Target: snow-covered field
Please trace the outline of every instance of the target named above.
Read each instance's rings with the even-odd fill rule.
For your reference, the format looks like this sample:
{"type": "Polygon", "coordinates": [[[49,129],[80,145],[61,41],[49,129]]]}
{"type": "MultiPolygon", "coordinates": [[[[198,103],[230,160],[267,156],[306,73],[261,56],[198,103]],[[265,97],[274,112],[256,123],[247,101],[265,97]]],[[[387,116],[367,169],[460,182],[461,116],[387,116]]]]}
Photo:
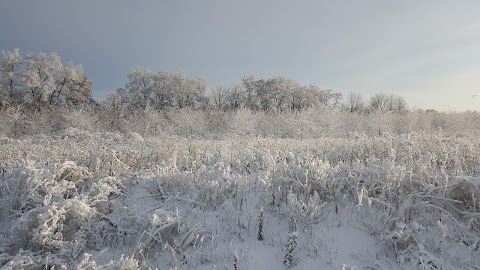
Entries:
{"type": "Polygon", "coordinates": [[[0,269],[90,269],[395,269],[480,269],[480,219],[479,136],[469,135],[456,136],[437,133],[380,134],[376,136],[352,133],[344,137],[325,137],[313,139],[283,139],[248,137],[229,139],[188,139],[178,136],[142,136],[137,133],[108,133],[71,128],[49,135],[28,135],[16,139],[0,137],[0,269]]]}

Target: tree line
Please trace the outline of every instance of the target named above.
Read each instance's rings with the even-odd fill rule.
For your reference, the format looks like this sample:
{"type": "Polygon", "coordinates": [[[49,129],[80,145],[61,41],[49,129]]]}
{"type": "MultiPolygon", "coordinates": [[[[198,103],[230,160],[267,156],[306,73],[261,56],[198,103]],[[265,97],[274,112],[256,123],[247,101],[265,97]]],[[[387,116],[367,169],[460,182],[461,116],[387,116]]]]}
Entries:
{"type": "MultiPolygon", "coordinates": [[[[163,71],[155,73],[146,68],[141,67],[133,70],[127,75],[128,81],[126,85],[110,93],[101,105],[111,110],[123,111],[151,109],[155,110],[193,108],[223,111],[233,111],[241,109],[271,113],[297,113],[308,109],[329,108],[354,113],[385,112],[403,113],[407,111],[407,104],[404,98],[391,94],[376,94],[366,101],[360,93],[351,92],[344,98],[342,94],[329,89],[322,89],[316,85],[304,85],[290,78],[282,76],[265,79],[259,79],[253,76],[246,76],[241,81],[230,86],[217,86],[207,93],[207,84],[204,78],[189,78],[185,72],[169,72],[163,71]]],[[[0,107],[22,104],[38,107],[66,105],[71,106],[97,103],[92,100],[92,82],[85,73],[82,66],[71,63],[63,63],[56,53],[27,54],[23,59],[18,49],[7,52],[3,51],[0,58],[0,107]]]]}
{"type": "Polygon", "coordinates": [[[57,53],[45,54],[47,53],[27,54],[25,58],[22,58],[17,48],[16,50],[2,53],[0,60],[0,106],[20,104],[39,105],[58,105],[87,103],[91,101],[93,81],[89,80],[84,71],[82,66],[71,63],[63,63],[57,53]]]}

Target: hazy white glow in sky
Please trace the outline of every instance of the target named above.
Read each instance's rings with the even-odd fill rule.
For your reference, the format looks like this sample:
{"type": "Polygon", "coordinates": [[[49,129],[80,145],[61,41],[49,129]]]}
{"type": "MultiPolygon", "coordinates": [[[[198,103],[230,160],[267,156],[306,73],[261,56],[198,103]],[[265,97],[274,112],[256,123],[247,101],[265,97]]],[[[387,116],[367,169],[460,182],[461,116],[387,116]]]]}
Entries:
{"type": "Polygon", "coordinates": [[[0,1],[0,50],[20,49],[22,53],[33,52],[58,52],[63,60],[82,64],[90,78],[94,81],[94,98],[101,100],[108,91],[124,86],[128,72],[139,65],[157,72],[162,70],[173,71],[185,70],[191,77],[200,76],[207,78],[209,88],[220,84],[229,85],[248,75],[264,78],[280,75],[289,76],[302,83],[312,83],[344,93],[354,91],[362,93],[366,97],[377,92],[394,93],[405,97],[411,107],[445,110],[480,110],[480,99],[473,99],[472,95],[480,93],[480,1],[423,0],[390,1],[380,0],[352,1],[286,0],[217,0],[163,1],[91,0],[75,1],[53,0],[0,1]]]}

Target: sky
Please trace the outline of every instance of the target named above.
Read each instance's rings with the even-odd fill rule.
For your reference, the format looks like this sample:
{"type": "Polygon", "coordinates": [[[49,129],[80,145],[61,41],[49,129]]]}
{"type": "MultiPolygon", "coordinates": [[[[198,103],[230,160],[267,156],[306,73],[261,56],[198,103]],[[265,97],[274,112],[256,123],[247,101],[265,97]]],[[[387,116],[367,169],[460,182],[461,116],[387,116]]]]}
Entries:
{"type": "Polygon", "coordinates": [[[406,0],[402,1],[372,0],[339,0],[334,1],[312,0],[200,0],[153,0],[149,1],[105,0],[68,1],[64,0],[0,0],[0,50],[9,51],[19,47],[21,53],[57,52],[64,62],[82,64],[89,78],[94,81],[93,97],[101,102],[109,92],[125,85],[128,73],[137,67],[145,67],[155,71],[185,72],[192,77],[202,76],[207,79],[209,89],[221,85],[228,86],[249,75],[264,79],[276,76],[288,76],[304,84],[315,84],[324,89],[331,89],[346,95],[350,92],[360,92],[367,100],[373,93],[391,93],[405,97],[410,108],[434,109],[446,111],[480,110],[480,98],[472,98],[480,92],[480,1],[474,0],[406,0]]]}

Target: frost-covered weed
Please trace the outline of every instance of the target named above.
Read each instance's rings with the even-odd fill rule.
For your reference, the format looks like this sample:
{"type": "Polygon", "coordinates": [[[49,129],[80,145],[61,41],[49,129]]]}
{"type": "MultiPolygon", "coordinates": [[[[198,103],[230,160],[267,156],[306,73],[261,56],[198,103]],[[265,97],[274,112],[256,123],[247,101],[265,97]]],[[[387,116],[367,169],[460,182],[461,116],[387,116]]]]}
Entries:
{"type": "Polygon", "coordinates": [[[397,222],[394,230],[384,236],[384,240],[388,242],[392,246],[399,264],[404,265],[409,265],[416,268],[433,270],[438,269],[443,269],[447,267],[446,264],[445,259],[439,258],[426,248],[426,244],[424,235],[426,234],[426,228],[415,221],[413,221],[408,224],[397,222]]]}
{"type": "Polygon", "coordinates": [[[132,257],[125,256],[122,254],[119,260],[113,260],[106,264],[99,265],[93,260],[91,260],[92,254],[85,253],[83,258],[75,268],[77,270],[105,270],[109,269],[128,270],[135,270],[142,269],[139,260],[135,259],[132,257]]]}
{"type": "MultiPolygon", "coordinates": [[[[181,268],[204,266],[223,259],[231,264],[232,246],[258,238],[257,220],[260,206],[264,206],[268,218],[262,226],[263,241],[254,241],[266,246],[284,246],[287,239],[279,235],[290,218],[298,223],[297,249],[308,252],[311,258],[323,257],[317,254],[330,245],[317,232],[323,226],[343,226],[323,218],[341,217],[341,207],[357,209],[358,226],[383,242],[389,251],[378,256],[392,256],[407,268],[459,268],[475,264],[480,241],[478,162],[478,138],[472,136],[454,137],[441,134],[417,133],[394,135],[383,131],[381,136],[369,136],[358,132],[337,138],[331,137],[298,140],[288,139],[248,138],[213,140],[189,139],[172,136],[152,137],[140,132],[127,134],[87,131],[72,128],[52,135],[25,136],[20,140],[10,139],[0,142],[0,201],[1,229],[0,266],[19,265],[36,269],[51,265],[82,269],[103,269],[124,267],[181,268]],[[320,245],[310,248],[306,242],[312,235],[320,245]],[[121,258],[122,253],[130,256],[121,258]]],[[[178,132],[191,132],[183,127],[178,132]]]]}
{"type": "Polygon", "coordinates": [[[21,181],[17,183],[13,182],[9,183],[13,188],[17,184],[24,185],[28,188],[18,189],[11,194],[2,195],[21,195],[22,201],[16,211],[8,214],[17,218],[12,224],[5,246],[7,253],[14,254],[22,250],[27,250],[36,254],[34,262],[48,257],[60,265],[71,265],[88,247],[88,243],[92,237],[90,227],[102,219],[102,209],[97,207],[99,203],[107,201],[112,194],[118,193],[119,183],[110,177],[99,179],[95,182],[90,179],[91,174],[84,168],[78,167],[75,163],[67,161],[56,168],[54,172],[44,171],[38,171],[34,168],[27,171],[30,175],[24,178],[25,184],[21,181]]]}
{"type": "Polygon", "coordinates": [[[295,265],[295,251],[297,244],[298,232],[290,232],[288,236],[288,241],[286,246],[286,250],[285,254],[284,263],[288,269],[295,265]]]}
{"type": "Polygon", "coordinates": [[[323,211],[324,211],[323,207],[328,203],[322,202],[317,192],[315,191],[312,193],[314,194],[307,197],[296,194],[289,192],[288,197],[288,209],[293,218],[301,222],[307,231],[311,233],[313,228],[314,224],[318,223],[322,217],[323,211]]]}

